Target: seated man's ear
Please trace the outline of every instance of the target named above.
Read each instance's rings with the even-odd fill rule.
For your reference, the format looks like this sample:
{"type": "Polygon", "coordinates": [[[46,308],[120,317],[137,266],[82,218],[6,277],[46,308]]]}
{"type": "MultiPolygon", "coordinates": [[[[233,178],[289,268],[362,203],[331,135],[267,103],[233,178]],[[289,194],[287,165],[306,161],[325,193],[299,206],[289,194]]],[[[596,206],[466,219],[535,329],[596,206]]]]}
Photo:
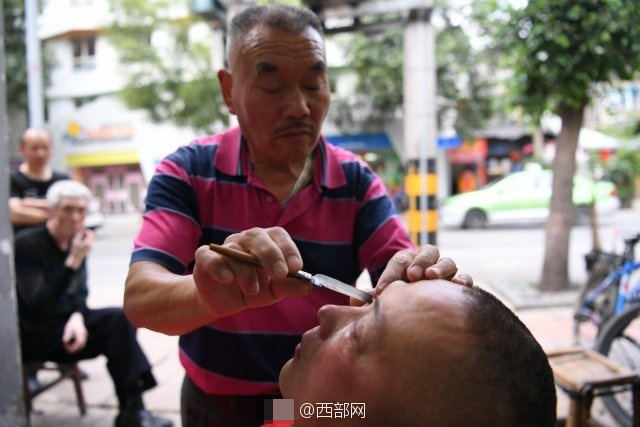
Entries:
{"type": "Polygon", "coordinates": [[[217,74],[220,85],[222,92],[223,97],[228,109],[231,114],[236,114],[235,106],[234,105],[232,96],[233,78],[229,70],[224,69],[220,69],[217,74]]]}

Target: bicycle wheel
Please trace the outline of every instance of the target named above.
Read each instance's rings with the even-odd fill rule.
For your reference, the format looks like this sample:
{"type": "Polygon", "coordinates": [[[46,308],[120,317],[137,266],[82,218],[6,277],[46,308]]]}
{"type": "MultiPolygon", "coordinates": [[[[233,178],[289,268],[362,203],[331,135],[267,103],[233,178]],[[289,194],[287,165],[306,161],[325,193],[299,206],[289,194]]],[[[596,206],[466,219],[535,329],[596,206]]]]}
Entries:
{"type": "MultiPolygon", "coordinates": [[[[629,306],[621,313],[613,317],[603,326],[595,347],[596,351],[607,356],[618,363],[636,371],[640,366],[640,317],[640,302],[629,306]]],[[[614,418],[623,426],[631,425],[632,417],[631,391],[602,397],[603,401],[614,418]]]]}
{"type": "MultiPolygon", "coordinates": [[[[585,284],[580,293],[574,310],[576,326],[574,329],[577,334],[577,325],[586,319],[581,318],[580,315],[584,301],[588,294],[604,281],[616,268],[616,266],[609,255],[599,259],[595,262],[585,284]]],[[[595,299],[592,303],[592,309],[599,314],[604,323],[613,313],[617,290],[617,286],[611,286],[595,299]]]]}

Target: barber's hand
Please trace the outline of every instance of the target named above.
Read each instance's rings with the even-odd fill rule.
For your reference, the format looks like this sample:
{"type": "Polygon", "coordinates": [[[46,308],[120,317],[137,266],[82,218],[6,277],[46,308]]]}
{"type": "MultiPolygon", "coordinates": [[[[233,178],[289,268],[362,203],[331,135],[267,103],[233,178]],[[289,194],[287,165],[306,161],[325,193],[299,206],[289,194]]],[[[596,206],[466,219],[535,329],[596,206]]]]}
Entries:
{"type": "Polygon", "coordinates": [[[311,285],[292,278],[287,278],[287,274],[299,271],[303,265],[301,256],[293,241],[286,231],[278,226],[269,229],[255,228],[231,235],[224,241],[224,246],[250,253],[258,258],[262,267],[257,267],[211,251],[208,246],[203,246],[196,250],[193,277],[200,297],[206,308],[216,317],[222,317],[234,314],[246,308],[267,306],[286,296],[304,296],[311,290],[311,285]]]}
{"type": "Polygon", "coordinates": [[[69,354],[73,354],[81,350],[85,347],[87,341],[88,333],[85,326],[83,317],[81,313],[75,312],[70,317],[65,325],[62,337],[62,342],[65,349],[69,354]]]}
{"type": "Polygon", "coordinates": [[[456,264],[449,258],[440,258],[439,250],[435,246],[429,245],[425,245],[418,251],[412,249],[408,249],[397,252],[390,260],[378,281],[375,290],[377,296],[391,283],[397,280],[401,280],[409,282],[414,282],[425,279],[429,280],[442,279],[452,281],[461,285],[468,286],[473,286],[473,279],[467,273],[462,273],[456,276],[457,270],[456,264]]]}
{"type": "Polygon", "coordinates": [[[66,266],[76,270],[78,269],[93,246],[95,235],[92,231],[83,229],[74,236],[71,241],[69,254],[65,262],[66,266]]]}

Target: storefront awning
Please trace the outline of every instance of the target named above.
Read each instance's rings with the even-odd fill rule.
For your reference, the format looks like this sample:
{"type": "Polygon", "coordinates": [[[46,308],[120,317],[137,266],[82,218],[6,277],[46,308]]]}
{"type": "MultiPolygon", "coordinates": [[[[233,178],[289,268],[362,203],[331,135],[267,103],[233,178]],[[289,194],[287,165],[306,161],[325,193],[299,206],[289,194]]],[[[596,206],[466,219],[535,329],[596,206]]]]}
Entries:
{"type": "Polygon", "coordinates": [[[326,139],[332,144],[348,150],[358,152],[367,151],[392,150],[391,142],[386,133],[364,133],[360,134],[327,136],[326,139]]]}
{"type": "Polygon", "coordinates": [[[137,150],[123,150],[119,151],[97,152],[68,154],[66,157],[66,162],[67,166],[76,167],[82,167],[101,166],[123,164],[135,164],[139,163],[139,156],[137,150]]]}

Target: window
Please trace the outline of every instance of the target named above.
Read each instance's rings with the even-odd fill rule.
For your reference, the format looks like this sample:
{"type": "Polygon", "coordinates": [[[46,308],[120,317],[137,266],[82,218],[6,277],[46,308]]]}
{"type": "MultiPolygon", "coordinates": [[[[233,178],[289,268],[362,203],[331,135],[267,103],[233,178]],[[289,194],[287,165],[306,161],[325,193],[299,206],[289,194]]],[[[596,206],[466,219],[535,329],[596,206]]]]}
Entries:
{"type": "Polygon", "coordinates": [[[72,39],[73,57],[73,67],[75,70],[86,69],[91,69],[95,67],[95,43],[96,41],[94,35],[89,37],[72,39]]]}

